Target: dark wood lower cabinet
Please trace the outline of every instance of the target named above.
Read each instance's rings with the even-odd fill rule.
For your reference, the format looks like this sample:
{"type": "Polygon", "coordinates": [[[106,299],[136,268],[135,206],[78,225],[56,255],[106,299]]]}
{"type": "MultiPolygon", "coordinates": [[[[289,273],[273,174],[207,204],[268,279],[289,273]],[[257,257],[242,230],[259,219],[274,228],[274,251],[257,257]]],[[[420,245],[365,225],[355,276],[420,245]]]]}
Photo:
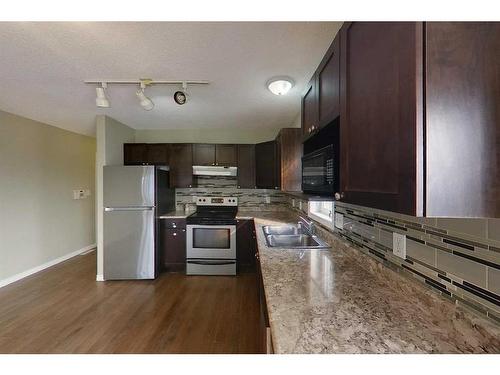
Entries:
{"type": "Polygon", "coordinates": [[[256,244],[255,228],[253,219],[238,219],[237,226],[236,240],[237,246],[237,264],[238,272],[242,272],[255,271],[257,247],[256,244]]]}
{"type": "Polygon", "coordinates": [[[159,226],[159,245],[160,249],[159,253],[160,267],[160,271],[167,272],[181,272],[185,270],[186,262],[186,223],[185,219],[161,219],[159,226]]]}
{"type": "Polygon", "coordinates": [[[263,279],[260,264],[260,260],[257,253],[257,273],[259,289],[259,296],[260,314],[259,325],[260,349],[261,353],[266,354],[272,354],[273,352],[271,333],[268,313],[266,300],[263,279]]]}

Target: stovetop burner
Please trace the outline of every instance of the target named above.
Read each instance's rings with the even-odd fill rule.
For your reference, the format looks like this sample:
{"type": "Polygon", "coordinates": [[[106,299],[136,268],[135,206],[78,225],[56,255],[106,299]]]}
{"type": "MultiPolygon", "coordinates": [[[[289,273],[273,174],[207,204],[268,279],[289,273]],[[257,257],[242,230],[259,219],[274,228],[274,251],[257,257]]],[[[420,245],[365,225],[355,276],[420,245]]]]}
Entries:
{"type": "Polygon", "coordinates": [[[211,225],[232,225],[236,224],[237,204],[237,198],[229,197],[196,197],[197,207],[197,211],[186,218],[186,224],[211,225]]]}

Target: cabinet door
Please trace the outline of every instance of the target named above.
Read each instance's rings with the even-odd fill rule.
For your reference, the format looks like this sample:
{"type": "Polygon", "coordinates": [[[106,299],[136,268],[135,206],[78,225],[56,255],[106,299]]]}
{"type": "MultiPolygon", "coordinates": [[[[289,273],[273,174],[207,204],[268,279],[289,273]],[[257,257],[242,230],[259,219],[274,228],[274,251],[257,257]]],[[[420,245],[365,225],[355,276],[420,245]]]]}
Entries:
{"type": "Polygon", "coordinates": [[[280,188],[280,182],[276,172],[279,170],[279,161],[277,153],[277,146],[275,141],[270,141],[268,142],[260,143],[255,145],[256,159],[256,182],[257,188],[278,189],[280,188]]]}
{"type": "Polygon", "coordinates": [[[422,23],[387,22],[355,22],[343,25],[341,32],[342,63],[340,136],[341,140],[341,192],[346,202],[412,215],[422,215],[423,208],[422,167],[423,142],[422,137],[422,23]]]}
{"type": "Polygon", "coordinates": [[[318,96],[319,126],[323,127],[328,124],[340,115],[340,37],[339,33],[334,40],[327,53],[318,70],[318,96]]]}
{"type": "Polygon", "coordinates": [[[186,229],[168,229],[161,224],[160,233],[160,271],[181,271],[185,269],[186,259],[186,229]]]}
{"type": "Polygon", "coordinates": [[[302,187],[302,160],[301,162],[303,148],[302,143],[301,130],[297,128],[282,128],[279,134],[279,138],[278,147],[280,151],[280,169],[281,189],[284,191],[301,191],[302,187]]]}
{"type": "Polygon", "coordinates": [[[500,27],[500,23],[492,22],[432,22],[426,24],[426,171],[427,175],[426,216],[471,217],[500,217],[500,27]]]}
{"type": "Polygon", "coordinates": [[[237,245],[237,261],[238,269],[241,271],[255,270],[256,250],[256,242],[254,222],[252,219],[247,220],[243,220],[239,219],[237,225],[236,241],[237,245]]]}
{"type": "Polygon", "coordinates": [[[170,179],[171,187],[181,188],[192,187],[193,181],[192,167],[193,163],[192,154],[192,144],[171,144],[170,167],[170,179]]]}
{"type": "Polygon", "coordinates": [[[216,165],[221,166],[237,166],[237,150],[236,145],[228,144],[217,144],[216,147],[216,154],[215,161],[216,165]]]}
{"type": "Polygon", "coordinates": [[[157,143],[159,144],[147,144],[147,160],[148,164],[157,165],[169,165],[169,148],[168,144],[164,144],[157,143]]]}
{"type": "Polygon", "coordinates": [[[124,157],[124,165],[142,165],[147,164],[147,144],[143,143],[125,143],[123,147],[124,157]]]}
{"type": "Polygon", "coordinates": [[[238,188],[248,188],[252,189],[256,187],[255,172],[255,145],[249,144],[242,144],[237,146],[238,156],[238,188]]]}
{"type": "Polygon", "coordinates": [[[305,93],[302,98],[302,127],[303,135],[306,136],[310,135],[318,125],[318,103],[316,89],[316,76],[314,76],[307,87],[305,93]]]}
{"type": "Polygon", "coordinates": [[[215,165],[216,155],[216,144],[193,144],[193,165],[211,166],[215,165]]]}

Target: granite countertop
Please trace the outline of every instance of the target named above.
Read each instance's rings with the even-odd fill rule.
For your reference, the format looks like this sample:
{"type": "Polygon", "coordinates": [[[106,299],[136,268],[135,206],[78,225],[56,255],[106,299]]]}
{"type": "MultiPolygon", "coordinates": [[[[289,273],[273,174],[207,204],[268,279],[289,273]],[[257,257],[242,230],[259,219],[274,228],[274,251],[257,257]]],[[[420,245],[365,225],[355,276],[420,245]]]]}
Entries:
{"type": "Polygon", "coordinates": [[[291,212],[245,212],[246,217],[254,217],[255,222],[261,267],[274,349],[275,353],[500,353],[500,327],[461,308],[414,281],[387,268],[351,246],[335,235],[322,230],[320,237],[333,247],[328,250],[312,250],[274,249],[267,247],[261,226],[266,225],[276,225],[296,222],[297,216],[291,212]]]}

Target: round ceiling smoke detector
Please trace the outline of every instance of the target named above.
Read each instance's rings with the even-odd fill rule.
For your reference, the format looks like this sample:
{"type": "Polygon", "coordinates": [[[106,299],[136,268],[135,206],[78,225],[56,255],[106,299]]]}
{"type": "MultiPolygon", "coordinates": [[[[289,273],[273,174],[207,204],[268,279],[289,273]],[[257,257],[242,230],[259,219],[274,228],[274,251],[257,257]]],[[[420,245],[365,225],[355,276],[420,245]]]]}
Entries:
{"type": "Polygon", "coordinates": [[[276,77],[271,79],[267,82],[267,86],[270,91],[274,94],[279,96],[286,95],[293,86],[294,84],[292,79],[288,77],[276,77]]]}

